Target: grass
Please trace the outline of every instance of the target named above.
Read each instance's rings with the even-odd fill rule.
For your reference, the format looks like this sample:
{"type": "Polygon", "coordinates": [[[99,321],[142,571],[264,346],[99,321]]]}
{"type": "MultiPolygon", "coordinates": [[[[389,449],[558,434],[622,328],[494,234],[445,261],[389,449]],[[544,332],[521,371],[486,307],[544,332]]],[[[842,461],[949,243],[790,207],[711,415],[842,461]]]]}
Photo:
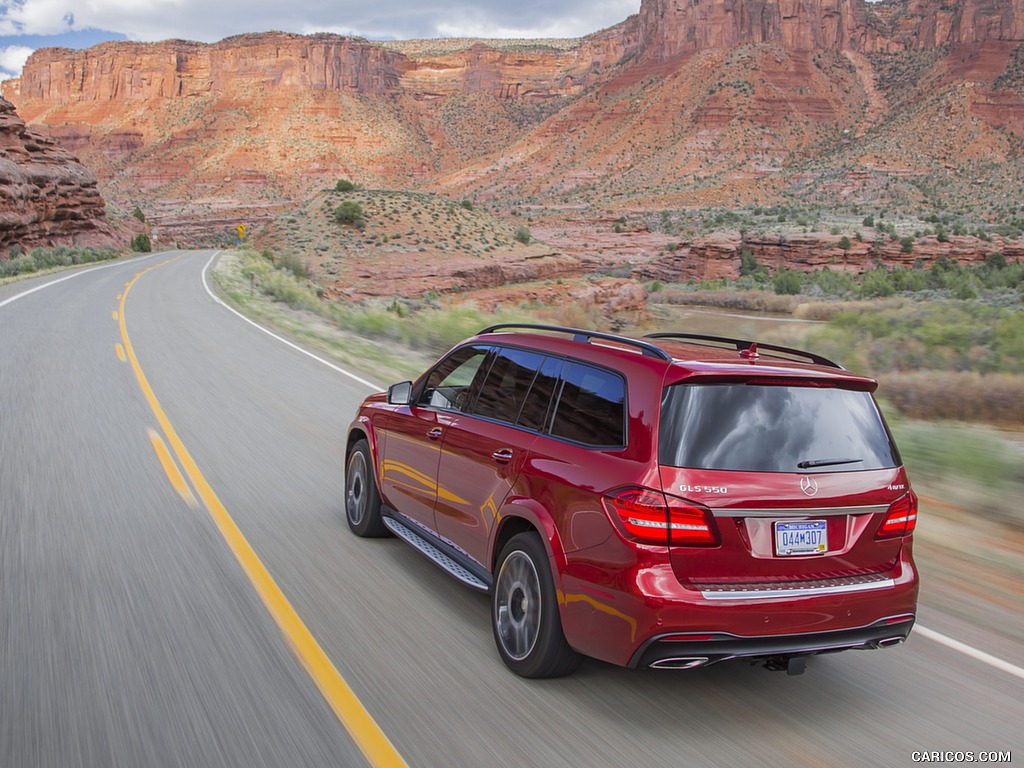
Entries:
{"type": "Polygon", "coordinates": [[[1018,502],[1024,493],[1024,436],[965,423],[900,420],[890,425],[911,479],[921,493],[990,517],[1024,532],[1024,512],[1018,502]]]}

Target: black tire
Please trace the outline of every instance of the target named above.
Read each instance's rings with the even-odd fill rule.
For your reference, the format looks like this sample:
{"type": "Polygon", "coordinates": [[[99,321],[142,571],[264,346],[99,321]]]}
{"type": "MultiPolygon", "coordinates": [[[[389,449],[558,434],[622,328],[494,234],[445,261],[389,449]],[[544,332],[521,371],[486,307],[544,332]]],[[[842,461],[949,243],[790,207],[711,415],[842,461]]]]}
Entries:
{"type": "Polygon", "coordinates": [[[359,440],[350,452],[346,467],[345,498],[344,503],[347,522],[351,530],[358,536],[369,538],[382,537],[388,534],[381,512],[381,499],[376,483],[373,461],[366,440],[359,440]]]}
{"type": "Polygon", "coordinates": [[[492,628],[497,647],[503,661],[514,673],[527,678],[549,678],[567,675],[579,667],[582,657],[569,646],[563,633],[554,586],[546,551],[539,536],[532,531],[515,535],[506,545],[498,560],[491,595],[492,628]]]}

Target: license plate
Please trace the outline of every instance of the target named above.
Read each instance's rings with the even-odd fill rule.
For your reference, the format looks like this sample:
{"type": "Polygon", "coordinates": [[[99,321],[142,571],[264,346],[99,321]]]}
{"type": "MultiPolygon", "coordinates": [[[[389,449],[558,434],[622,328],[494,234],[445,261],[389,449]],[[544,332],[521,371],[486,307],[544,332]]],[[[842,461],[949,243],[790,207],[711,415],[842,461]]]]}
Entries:
{"type": "Polygon", "coordinates": [[[779,521],[774,523],[776,554],[780,556],[788,556],[825,553],[828,549],[827,524],[826,520],[809,520],[805,521],[785,522],[779,521]]]}

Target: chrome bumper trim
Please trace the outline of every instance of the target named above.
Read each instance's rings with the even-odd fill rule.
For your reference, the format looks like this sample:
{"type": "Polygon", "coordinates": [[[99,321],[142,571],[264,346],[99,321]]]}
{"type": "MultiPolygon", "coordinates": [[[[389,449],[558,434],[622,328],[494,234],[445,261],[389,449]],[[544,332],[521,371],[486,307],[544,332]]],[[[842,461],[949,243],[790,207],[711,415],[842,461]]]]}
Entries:
{"type": "Polygon", "coordinates": [[[853,584],[811,587],[772,588],[770,589],[702,590],[701,594],[704,599],[721,601],[734,600],[751,600],[822,596],[891,588],[896,584],[893,579],[879,580],[853,584]]]}

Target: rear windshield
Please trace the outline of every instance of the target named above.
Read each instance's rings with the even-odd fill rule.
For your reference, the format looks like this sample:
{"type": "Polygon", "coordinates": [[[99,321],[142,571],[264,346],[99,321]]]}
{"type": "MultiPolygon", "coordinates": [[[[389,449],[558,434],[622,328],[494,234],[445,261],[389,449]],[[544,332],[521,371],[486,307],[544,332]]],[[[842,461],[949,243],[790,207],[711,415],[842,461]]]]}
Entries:
{"type": "Polygon", "coordinates": [[[659,452],[660,464],[683,468],[770,472],[854,471],[897,467],[902,463],[870,393],[832,388],[731,383],[727,384],[683,384],[666,387],[662,400],[659,452]]]}

